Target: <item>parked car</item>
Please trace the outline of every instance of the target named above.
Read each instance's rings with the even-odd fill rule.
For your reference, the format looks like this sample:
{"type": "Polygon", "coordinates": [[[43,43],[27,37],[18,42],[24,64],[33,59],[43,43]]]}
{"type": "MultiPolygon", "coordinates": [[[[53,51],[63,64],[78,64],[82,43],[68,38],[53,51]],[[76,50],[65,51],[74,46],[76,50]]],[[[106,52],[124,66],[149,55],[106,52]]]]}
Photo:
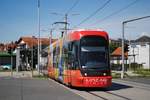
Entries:
{"type": "Polygon", "coordinates": [[[7,70],[11,69],[11,65],[0,65],[0,66],[3,70],[7,70]]]}

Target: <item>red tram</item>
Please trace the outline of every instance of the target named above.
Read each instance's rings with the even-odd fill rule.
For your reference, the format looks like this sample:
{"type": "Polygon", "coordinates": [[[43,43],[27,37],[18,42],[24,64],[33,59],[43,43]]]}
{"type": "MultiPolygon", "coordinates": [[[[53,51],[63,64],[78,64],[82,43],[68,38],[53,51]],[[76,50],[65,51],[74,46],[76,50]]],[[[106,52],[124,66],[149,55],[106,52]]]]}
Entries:
{"type": "Polygon", "coordinates": [[[62,38],[57,41],[56,41],[50,45],[49,58],[48,67],[48,71],[49,77],[50,77],[67,85],[77,87],[107,87],[111,86],[112,82],[111,72],[110,68],[109,51],[109,41],[108,34],[105,32],[101,30],[75,30],[66,35],[62,38]]]}

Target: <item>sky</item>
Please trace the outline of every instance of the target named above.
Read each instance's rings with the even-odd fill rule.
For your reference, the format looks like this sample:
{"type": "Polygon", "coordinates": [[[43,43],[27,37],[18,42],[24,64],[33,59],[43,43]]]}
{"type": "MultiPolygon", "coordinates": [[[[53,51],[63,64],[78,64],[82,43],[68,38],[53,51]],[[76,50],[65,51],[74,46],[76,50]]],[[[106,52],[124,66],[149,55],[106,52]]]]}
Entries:
{"type": "MultiPolygon", "coordinates": [[[[110,38],[114,39],[121,38],[122,34],[122,22],[128,20],[145,16],[150,16],[150,0],[40,0],[40,33],[41,37],[49,37],[50,29],[53,28],[57,29],[53,31],[53,38],[57,38],[60,37],[60,28],[64,26],[65,25],[54,25],[53,23],[57,22],[61,22],[64,21],[64,17],[67,12],[68,16],[68,28],[71,29],[77,28],[78,29],[100,29],[104,30],[108,33],[110,38]],[[84,22],[81,24],[79,23],[84,22]]],[[[0,43],[8,43],[12,41],[17,41],[20,37],[25,36],[38,36],[38,0],[0,0],[0,43]]],[[[150,37],[150,18],[146,18],[148,19],[144,19],[128,23],[125,26],[125,38],[130,39],[135,39],[141,36],[142,35],[149,35],[150,37]]]]}

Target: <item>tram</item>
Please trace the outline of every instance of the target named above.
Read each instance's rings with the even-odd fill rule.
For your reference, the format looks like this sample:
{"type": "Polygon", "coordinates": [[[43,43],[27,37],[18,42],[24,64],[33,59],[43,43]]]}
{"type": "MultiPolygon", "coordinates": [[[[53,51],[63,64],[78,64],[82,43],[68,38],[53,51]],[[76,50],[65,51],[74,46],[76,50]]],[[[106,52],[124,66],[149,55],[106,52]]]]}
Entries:
{"type": "Polygon", "coordinates": [[[108,35],[105,31],[101,30],[91,30],[81,29],[79,30],[75,30],[70,32],[50,45],[50,47],[48,55],[49,58],[48,63],[48,73],[49,77],[69,86],[78,87],[99,87],[106,88],[112,85],[112,79],[110,66],[109,51],[109,40],[108,35]]]}

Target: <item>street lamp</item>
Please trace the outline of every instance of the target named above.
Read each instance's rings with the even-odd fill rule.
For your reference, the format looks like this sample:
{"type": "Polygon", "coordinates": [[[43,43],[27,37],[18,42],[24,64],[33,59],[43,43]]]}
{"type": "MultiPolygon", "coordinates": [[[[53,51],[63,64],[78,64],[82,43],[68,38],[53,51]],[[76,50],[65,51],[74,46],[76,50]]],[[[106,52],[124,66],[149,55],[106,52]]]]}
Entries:
{"type": "Polygon", "coordinates": [[[125,25],[129,22],[131,22],[143,19],[148,18],[150,18],[150,16],[145,16],[143,17],[137,18],[125,21],[123,21],[122,26],[122,68],[121,77],[123,80],[124,76],[124,29],[125,25]]]}
{"type": "Polygon", "coordinates": [[[40,47],[41,49],[40,44],[40,0],[38,0],[38,64],[37,67],[39,76],[40,74],[40,47]]]}

